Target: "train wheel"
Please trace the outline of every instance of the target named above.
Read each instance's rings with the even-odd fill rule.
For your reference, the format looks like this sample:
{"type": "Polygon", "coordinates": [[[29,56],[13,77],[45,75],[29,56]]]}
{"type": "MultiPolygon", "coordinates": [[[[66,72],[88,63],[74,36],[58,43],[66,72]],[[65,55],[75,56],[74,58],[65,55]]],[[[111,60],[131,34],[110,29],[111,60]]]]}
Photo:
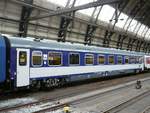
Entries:
{"type": "Polygon", "coordinates": [[[60,81],[59,86],[62,86],[66,84],[66,79],[65,78],[61,78],[60,81]]]}
{"type": "Polygon", "coordinates": [[[107,70],[105,73],[105,77],[106,77],[110,74],[109,73],[107,70]]]}
{"type": "Polygon", "coordinates": [[[39,89],[43,86],[42,85],[41,81],[38,81],[35,80],[31,81],[31,83],[29,87],[31,88],[29,89],[35,90],[39,89]]]}

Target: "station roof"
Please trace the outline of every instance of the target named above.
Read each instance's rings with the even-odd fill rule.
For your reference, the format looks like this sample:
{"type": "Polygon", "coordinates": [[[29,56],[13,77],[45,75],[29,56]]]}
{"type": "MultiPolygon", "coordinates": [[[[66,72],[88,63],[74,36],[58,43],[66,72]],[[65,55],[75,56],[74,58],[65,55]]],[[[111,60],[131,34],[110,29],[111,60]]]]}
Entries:
{"type": "MultiPolygon", "coordinates": [[[[149,40],[150,36],[150,28],[149,30],[150,24],[150,0],[118,0],[117,6],[116,4],[109,4],[101,6],[99,7],[102,7],[101,11],[98,17],[99,20],[112,24],[114,24],[115,23],[116,26],[122,28],[127,31],[134,33],[139,36],[144,37],[149,40]],[[117,8],[118,8],[118,18],[116,23],[114,22],[115,20],[115,19],[114,15],[117,8]],[[146,31],[148,33],[143,33],[146,31]]],[[[67,4],[69,0],[50,0],[46,0],[64,7],[67,7],[67,4]]],[[[92,2],[96,1],[98,0],[75,0],[75,7],[78,6],[92,2]]],[[[77,11],[89,16],[93,16],[94,9],[93,7],[91,8],[77,11]]],[[[70,0],[70,2],[72,1],[73,3],[73,0],[70,0]]],[[[98,7],[97,10],[98,12],[98,7]]]]}
{"type": "Polygon", "coordinates": [[[129,0],[128,4],[126,6],[123,11],[125,13],[131,17],[131,18],[135,18],[138,22],[139,21],[145,25],[148,25],[146,26],[150,27],[150,20],[149,22],[150,18],[150,0],[129,0]]]}

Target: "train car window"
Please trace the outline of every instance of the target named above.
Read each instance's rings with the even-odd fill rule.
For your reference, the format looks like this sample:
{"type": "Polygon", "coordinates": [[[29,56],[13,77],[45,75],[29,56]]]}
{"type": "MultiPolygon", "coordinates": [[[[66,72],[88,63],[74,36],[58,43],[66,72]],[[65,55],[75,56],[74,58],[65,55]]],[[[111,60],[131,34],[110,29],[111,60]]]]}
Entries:
{"type": "Polygon", "coordinates": [[[136,58],[133,56],[132,55],[129,59],[131,64],[135,64],[136,62],[136,58]]]}
{"type": "Polygon", "coordinates": [[[142,64],[144,62],[143,57],[139,57],[139,63],[142,64]]]}
{"type": "Polygon", "coordinates": [[[129,57],[127,56],[125,56],[125,64],[129,64],[129,57]]]}
{"type": "Polygon", "coordinates": [[[40,51],[33,51],[32,54],[32,65],[35,66],[41,66],[42,64],[42,52],[40,51]]]}
{"type": "Polygon", "coordinates": [[[149,64],[150,64],[150,57],[146,57],[146,63],[149,64]]]}
{"type": "Polygon", "coordinates": [[[114,64],[114,57],[115,56],[111,55],[109,57],[109,64],[114,64]]]}
{"type": "Polygon", "coordinates": [[[117,62],[118,64],[122,64],[122,56],[117,56],[117,62]]]}
{"type": "Polygon", "coordinates": [[[25,66],[27,63],[27,52],[23,51],[20,51],[19,54],[19,65],[21,66],[25,66]]]}
{"type": "Polygon", "coordinates": [[[137,64],[140,63],[140,57],[138,56],[136,56],[136,62],[137,64]]]}
{"type": "Polygon", "coordinates": [[[49,52],[48,55],[48,63],[51,67],[51,65],[56,65],[54,66],[58,65],[61,65],[62,63],[62,53],[58,52],[49,52]]]}
{"type": "Polygon", "coordinates": [[[94,56],[90,54],[86,54],[85,57],[85,64],[93,64],[94,62],[94,56]]]}
{"type": "Polygon", "coordinates": [[[69,63],[72,65],[79,65],[79,54],[77,53],[70,53],[69,56],[69,63]]]}
{"type": "Polygon", "coordinates": [[[104,64],[105,63],[105,59],[104,55],[99,55],[98,58],[98,63],[100,64],[104,64]]]}

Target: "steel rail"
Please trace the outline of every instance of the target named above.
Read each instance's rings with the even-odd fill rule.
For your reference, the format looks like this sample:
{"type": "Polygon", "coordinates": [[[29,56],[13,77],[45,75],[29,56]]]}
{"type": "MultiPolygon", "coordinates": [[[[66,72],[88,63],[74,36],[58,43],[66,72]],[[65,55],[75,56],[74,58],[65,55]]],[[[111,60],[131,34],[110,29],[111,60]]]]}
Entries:
{"type": "Polygon", "coordinates": [[[144,92],[143,93],[132,98],[131,99],[120,104],[105,111],[102,113],[116,113],[120,111],[125,108],[126,108],[136,102],[140,100],[149,95],[150,95],[150,90],[144,92]]]}
{"type": "Polygon", "coordinates": [[[150,109],[150,106],[149,106],[145,108],[141,113],[149,113],[150,109]]]}
{"type": "MultiPolygon", "coordinates": [[[[132,84],[128,85],[126,85],[122,87],[116,88],[109,91],[109,90],[105,92],[100,93],[93,95],[85,97],[83,97],[79,99],[72,100],[67,102],[61,103],[57,105],[43,109],[33,112],[34,113],[39,113],[48,112],[55,111],[61,109],[66,105],[75,105],[72,103],[75,103],[79,101],[83,100],[97,96],[99,96],[101,94],[102,95],[109,92],[117,90],[123,88],[134,85],[132,84]]],[[[124,108],[126,107],[126,104],[129,105],[136,101],[138,101],[138,100],[143,98],[148,95],[150,95],[150,90],[146,91],[144,93],[140,94],[137,96],[136,96],[129,100],[123,103],[119,104],[119,105],[112,108],[104,112],[105,113],[110,113],[111,111],[111,113],[113,112],[112,111],[117,109],[118,112],[118,109],[120,110],[124,108]],[[119,109],[120,107],[121,109],[119,109]]],[[[116,111],[114,112],[112,113],[117,113],[116,112],[116,111]]]]}
{"type": "MultiPolygon", "coordinates": [[[[49,112],[50,108],[51,110],[55,110],[55,108],[59,109],[63,107],[64,105],[74,103],[72,102],[77,102],[79,99],[76,99],[74,100],[63,103],[64,102],[60,103],[60,101],[61,99],[69,97],[73,97],[82,93],[87,93],[90,91],[88,90],[89,91],[78,92],[74,93],[74,92],[68,95],[69,94],[66,94],[60,97],[56,97],[52,99],[51,97],[42,98],[36,101],[31,102],[23,104],[18,104],[14,105],[1,108],[0,107],[0,112],[6,112],[15,110],[28,107],[28,106],[32,107],[30,106],[43,105],[41,104],[46,103],[50,101],[55,103],[55,106],[51,107],[47,109],[49,112]]],[[[113,90],[117,90],[121,88],[130,86],[130,85],[134,84],[137,78],[136,79],[131,82],[131,81],[126,81],[125,82],[126,85],[122,85],[124,86],[123,87],[117,88],[115,88],[111,90],[107,90],[101,93],[100,94],[103,94],[107,92],[107,93],[113,90]],[[128,84],[128,82],[130,83],[128,84]],[[127,82],[127,83],[127,84],[126,83],[127,82]]],[[[140,78],[142,82],[143,81],[147,81],[150,80],[150,79],[146,78],[144,79],[140,78]]],[[[83,100],[89,98],[89,97],[89,96],[82,98],[79,100],[83,100]]],[[[110,83],[113,85],[108,84],[108,86],[117,85],[118,85],[118,83],[116,84],[112,84],[112,82],[110,83]]],[[[95,97],[97,95],[99,95],[99,92],[98,94],[95,94],[91,96],[90,97],[95,97]]],[[[99,90],[99,87],[93,90],[91,90],[91,92],[97,90],[99,90]]],[[[37,111],[34,113],[38,112],[37,113],[41,111],[37,111]]],[[[47,110],[42,110],[45,111],[47,110]]],[[[105,85],[104,87],[106,87],[105,85]]]]}

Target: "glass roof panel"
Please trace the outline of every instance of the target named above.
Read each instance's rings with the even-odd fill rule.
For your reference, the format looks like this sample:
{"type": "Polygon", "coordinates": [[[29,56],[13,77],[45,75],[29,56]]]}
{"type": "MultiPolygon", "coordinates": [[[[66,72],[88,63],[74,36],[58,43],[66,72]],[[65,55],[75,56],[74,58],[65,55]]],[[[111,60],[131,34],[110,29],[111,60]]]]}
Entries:
{"type": "Polygon", "coordinates": [[[146,29],[143,33],[143,37],[149,30],[149,28],[147,26],[146,29]]]}
{"type": "Polygon", "coordinates": [[[139,33],[138,32],[141,26],[141,23],[137,22],[135,26],[134,31],[135,33],[139,33]]]}
{"type": "Polygon", "coordinates": [[[142,25],[139,30],[138,33],[138,35],[142,36],[143,30],[145,29],[145,25],[142,25]]]}
{"type": "Polygon", "coordinates": [[[79,12],[83,14],[85,14],[89,16],[91,16],[93,12],[94,8],[88,8],[90,9],[86,9],[78,11],[79,12]]]}
{"type": "Polygon", "coordinates": [[[141,34],[141,35],[143,38],[145,33],[148,29],[148,28],[146,25],[141,34]]]}
{"type": "Polygon", "coordinates": [[[127,20],[128,16],[126,15],[127,14],[121,13],[119,17],[118,22],[116,24],[117,27],[123,28],[124,25],[127,20]]]}
{"type": "Polygon", "coordinates": [[[145,38],[150,40],[150,28],[146,34],[145,38]]]}
{"type": "Polygon", "coordinates": [[[89,3],[97,0],[76,0],[76,2],[75,6],[77,6],[89,3]]]}
{"type": "Polygon", "coordinates": [[[46,0],[49,1],[52,3],[58,4],[59,5],[65,7],[68,0],[46,0]]]}
{"type": "Polygon", "coordinates": [[[132,21],[128,29],[128,31],[133,32],[136,26],[137,22],[136,20],[132,20],[132,21]]]}
{"type": "Polygon", "coordinates": [[[112,7],[108,5],[104,5],[102,8],[101,13],[100,11],[99,19],[108,23],[109,23],[115,11],[116,10],[112,7]]]}

